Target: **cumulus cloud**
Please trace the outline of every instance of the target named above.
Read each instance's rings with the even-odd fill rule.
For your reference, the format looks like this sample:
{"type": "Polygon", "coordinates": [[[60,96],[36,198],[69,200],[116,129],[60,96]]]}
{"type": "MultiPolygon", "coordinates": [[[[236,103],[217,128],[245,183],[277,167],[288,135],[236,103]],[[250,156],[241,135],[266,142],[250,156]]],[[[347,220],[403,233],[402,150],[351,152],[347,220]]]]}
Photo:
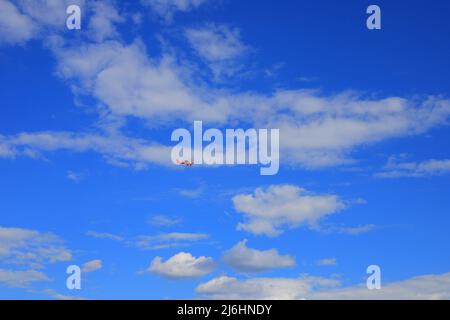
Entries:
{"type": "Polygon", "coordinates": [[[181,252],[164,261],[163,261],[161,257],[155,257],[148,269],[148,271],[159,275],[163,277],[174,279],[193,278],[197,278],[207,274],[213,271],[215,267],[215,264],[212,258],[203,256],[196,258],[189,253],[181,252]]]}
{"type": "Polygon", "coordinates": [[[151,7],[153,11],[163,18],[164,18],[166,22],[172,22],[173,17],[175,13],[180,12],[187,12],[192,10],[207,2],[207,0],[141,0],[143,4],[147,5],[151,7]]]}
{"type": "Polygon", "coordinates": [[[416,162],[406,161],[403,159],[407,156],[391,156],[388,161],[383,170],[375,174],[376,177],[385,178],[410,177],[424,177],[438,175],[442,175],[450,173],[450,159],[439,160],[433,159],[427,160],[420,162],[416,162]]]}
{"type": "Polygon", "coordinates": [[[26,287],[30,286],[33,282],[47,281],[49,280],[45,274],[41,272],[33,270],[19,271],[0,269],[0,283],[10,287],[26,287]]]}
{"type": "Polygon", "coordinates": [[[43,233],[33,230],[17,228],[12,228],[0,227],[0,261],[11,264],[22,265],[27,265],[36,268],[42,268],[44,264],[67,261],[71,260],[72,256],[71,252],[65,248],[60,238],[50,233],[43,233]]]}
{"type": "Polygon", "coordinates": [[[247,247],[247,240],[242,240],[230,249],[225,252],[222,258],[225,263],[226,263],[236,270],[242,272],[258,272],[276,268],[283,268],[295,266],[295,258],[288,255],[280,255],[277,249],[261,250],[254,249],[247,247]]]}
{"type": "Polygon", "coordinates": [[[197,294],[204,299],[233,299],[240,300],[244,299],[269,300],[289,300],[304,299],[309,293],[318,288],[329,287],[335,287],[340,283],[336,280],[309,276],[304,276],[297,278],[253,278],[246,280],[239,280],[236,278],[225,276],[221,276],[199,285],[196,289],[197,294]]]}
{"type": "Polygon", "coordinates": [[[154,250],[170,248],[188,246],[195,242],[207,239],[209,235],[202,233],[188,233],[173,232],[150,236],[139,236],[133,241],[134,245],[141,249],[148,250],[154,250]]]}
{"type": "Polygon", "coordinates": [[[345,208],[345,204],[335,195],[315,195],[308,192],[304,189],[291,185],[272,185],[265,189],[261,188],[257,188],[253,194],[241,194],[234,196],[232,200],[236,211],[245,214],[246,221],[238,225],[238,230],[243,230],[258,235],[276,236],[280,234],[285,226],[293,228],[303,225],[316,226],[320,219],[326,216],[337,212],[345,208]]]}
{"type": "Polygon", "coordinates": [[[379,290],[368,290],[365,285],[352,286],[343,288],[338,280],[328,278],[316,277],[306,275],[299,278],[254,278],[243,280],[225,276],[215,278],[198,286],[196,290],[199,297],[207,299],[257,299],[264,300],[272,299],[279,300],[286,299],[290,300],[307,299],[368,300],[384,299],[391,300],[404,300],[423,299],[427,300],[450,299],[450,273],[443,274],[418,276],[406,280],[394,282],[385,285],[379,290]]]}
{"type": "Polygon", "coordinates": [[[102,261],[98,259],[97,259],[85,263],[82,268],[82,272],[89,273],[98,270],[102,268],[102,261]]]}

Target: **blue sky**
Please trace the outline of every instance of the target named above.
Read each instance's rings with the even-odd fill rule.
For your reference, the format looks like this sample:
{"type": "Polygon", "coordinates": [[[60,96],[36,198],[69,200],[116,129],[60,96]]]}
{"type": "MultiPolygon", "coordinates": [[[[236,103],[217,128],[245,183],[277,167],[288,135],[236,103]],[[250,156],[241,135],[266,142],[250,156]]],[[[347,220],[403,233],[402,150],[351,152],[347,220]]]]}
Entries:
{"type": "Polygon", "coordinates": [[[447,1],[292,1],[234,1],[230,0],[54,1],[22,1],[0,0],[0,104],[0,298],[53,299],[308,298],[450,298],[449,214],[450,120],[450,53],[448,16],[450,5],[447,1]],[[170,160],[171,132],[178,128],[192,129],[193,120],[202,120],[205,128],[280,128],[280,171],[274,176],[261,176],[259,166],[176,166],[170,160]],[[381,266],[383,288],[375,292],[365,289],[367,265],[381,266]],[[74,264],[82,267],[82,290],[66,289],[66,267],[74,264]],[[81,6],[81,30],[66,29],[66,6],[74,3],[81,6]],[[366,9],[371,3],[381,7],[382,30],[366,29],[366,9]]]}

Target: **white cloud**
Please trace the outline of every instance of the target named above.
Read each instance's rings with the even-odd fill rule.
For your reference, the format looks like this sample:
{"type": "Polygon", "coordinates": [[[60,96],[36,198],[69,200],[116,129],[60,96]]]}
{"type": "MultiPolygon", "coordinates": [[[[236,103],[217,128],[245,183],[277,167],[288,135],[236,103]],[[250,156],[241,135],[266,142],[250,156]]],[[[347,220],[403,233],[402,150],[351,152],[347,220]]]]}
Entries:
{"type": "Polygon", "coordinates": [[[47,295],[56,300],[61,300],[65,301],[74,300],[86,300],[85,298],[81,297],[64,295],[59,293],[54,290],[50,289],[46,289],[41,292],[47,295]]]}
{"type": "Polygon", "coordinates": [[[207,299],[233,299],[240,300],[244,299],[269,300],[290,300],[303,299],[312,291],[322,287],[335,287],[340,283],[336,280],[317,277],[305,276],[297,278],[253,278],[246,280],[239,280],[235,278],[226,276],[221,276],[199,285],[196,289],[197,294],[202,298],[207,299]]]}
{"type": "Polygon", "coordinates": [[[41,272],[33,270],[19,271],[0,269],[0,284],[4,284],[10,287],[27,287],[35,282],[45,281],[49,280],[45,274],[41,272]]]}
{"type": "Polygon", "coordinates": [[[319,220],[326,216],[337,212],[345,207],[344,203],[335,195],[314,195],[301,188],[291,185],[272,185],[265,189],[259,188],[255,190],[254,194],[240,194],[233,197],[233,203],[236,211],[244,214],[246,218],[246,222],[238,224],[238,229],[247,231],[257,235],[278,236],[282,231],[283,227],[287,226],[292,228],[303,225],[316,226],[319,220]]]}
{"type": "Polygon", "coordinates": [[[232,29],[226,26],[221,25],[221,26],[212,24],[203,28],[193,29],[186,29],[186,36],[191,45],[197,52],[203,58],[210,62],[214,62],[228,60],[236,58],[243,54],[247,47],[241,42],[239,32],[237,29],[232,29]]]}
{"type": "Polygon", "coordinates": [[[388,162],[384,168],[381,172],[375,174],[375,176],[382,178],[412,177],[423,177],[437,175],[442,175],[450,173],[450,159],[438,160],[432,159],[420,162],[410,162],[403,160],[404,156],[396,157],[398,156],[393,156],[389,158],[388,162]]]}
{"type": "MultiPolygon", "coordinates": [[[[102,107],[95,110],[122,119],[134,117],[153,124],[167,125],[178,120],[188,123],[200,119],[205,122],[223,125],[231,123],[246,123],[258,128],[279,128],[281,153],[284,163],[309,168],[315,168],[354,163],[353,154],[359,147],[393,138],[422,134],[431,128],[446,124],[450,114],[450,101],[438,96],[431,96],[423,99],[392,96],[379,98],[365,94],[349,91],[326,94],[317,91],[298,88],[290,90],[275,90],[265,94],[213,87],[199,81],[191,62],[183,64],[177,58],[163,50],[162,56],[158,58],[149,56],[141,40],[128,45],[120,41],[120,35],[113,27],[119,18],[114,7],[98,23],[90,22],[100,32],[113,40],[96,43],[84,42],[68,43],[61,37],[54,37],[49,46],[57,59],[58,73],[63,79],[68,80],[77,95],[81,93],[95,98],[102,107]]],[[[230,60],[242,53],[242,44],[236,32],[226,27],[216,26],[210,30],[190,29],[191,36],[201,55],[213,62],[230,60]],[[210,43],[203,39],[214,39],[210,43]]],[[[117,140],[115,135],[104,135],[101,147],[94,143],[97,148],[85,148],[80,151],[92,150],[105,155],[111,163],[128,165],[131,160],[137,169],[149,163],[163,164],[168,162],[164,153],[168,148],[152,142],[146,142],[144,146],[116,148],[112,142],[107,147],[107,140],[117,140]]],[[[44,1],[41,7],[30,1],[20,1],[20,8],[26,16],[45,26],[59,26],[61,17],[55,15],[65,1],[44,1]]],[[[175,0],[171,1],[149,0],[148,4],[164,15],[174,9],[187,11],[200,5],[203,1],[175,0]]],[[[14,147],[1,145],[0,156],[14,157],[14,147]]],[[[124,140],[133,144],[142,144],[134,139],[122,138],[120,142],[124,140]]],[[[65,135],[57,132],[45,134],[56,135],[65,135]]],[[[74,137],[79,134],[65,133],[74,137]]]]}
{"type": "Polygon", "coordinates": [[[82,173],[77,172],[69,170],[67,173],[67,178],[72,181],[75,182],[79,182],[83,179],[85,175],[82,173]]]}
{"type": "Polygon", "coordinates": [[[66,28],[66,22],[67,16],[66,10],[69,5],[78,5],[83,9],[85,1],[83,0],[41,0],[37,1],[21,0],[15,1],[22,12],[33,20],[37,27],[42,28],[51,28],[54,30],[61,30],[66,28]]]}
{"type": "Polygon", "coordinates": [[[372,230],[376,227],[374,224],[366,224],[364,225],[363,225],[355,227],[342,227],[337,229],[337,232],[347,234],[353,235],[357,235],[368,232],[372,230]]]}
{"type": "Polygon", "coordinates": [[[318,261],[317,260],[317,265],[320,266],[332,266],[337,264],[337,259],[335,258],[324,258],[326,259],[322,259],[318,261]]]}
{"type": "Polygon", "coordinates": [[[134,241],[134,245],[141,249],[148,250],[156,250],[160,249],[171,248],[190,245],[194,242],[207,239],[209,235],[202,233],[188,233],[172,232],[170,233],[165,233],[154,236],[138,236],[134,241]]]}
{"type": "Polygon", "coordinates": [[[242,57],[249,49],[240,39],[240,33],[238,29],[222,25],[210,24],[202,28],[190,28],[185,31],[186,36],[191,46],[196,52],[209,66],[216,78],[220,78],[222,76],[230,76],[237,72],[240,68],[237,63],[238,58],[242,57]]]}
{"type": "Polygon", "coordinates": [[[115,40],[102,44],[91,44],[73,48],[60,48],[56,50],[59,63],[59,72],[65,78],[71,80],[102,102],[114,114],[122,117],[131,116],[163,123],[171,123],[177,120],[189,122],[200,119],[208,123],[248,122],[257,127],[280,128],[281,155],[285,163],[313,168],[350,163],[354,160],[348,156],[358,147],[396,137],[404,137],[423,133],[433,127],[445,124],[450,114],[450,101],[436,97],[430,97],[424,100],[409,100],[401,97],[369,98],[362,94],[348,91],[326,96],[315,90],[279,90],[269,94],[241,92],[233,93],[226,90],[217,90],[194,81],[191,72],[166,53],[158,60],[149,58],[144,45],[138,41],[126,47],[115,40]]]}
{"type": "Polygon", "coordinates": [[[148,223],[152,225],[165,227],[177,225],[181,223],[183,221],[179,218],[166,216],[164,215],[153,215],[148,221],[148,223]]]}
{"type": "Polygon", "coordinates": [[[0,227],[0,263],[22,268],[25,267],[32,269],[26,270],[22,270],[0,269],[0,284],[4,284],[11,287],[27,287],[36,282],[49,280],[44,273],[33,269],[40,269],[49,264],[68,261],[72,259],[72,255],[70,251],[64,247],[62,240],[54,234],[48,233],[42,233],[38,231],[28,229],[0,227]]]}
{"type": "Polygon", "coordinates": [[[67,150],[77,152],[82,152],[95,151],[100,153],[112,164],[123,166],[132,167],[136,169],[143,169],[149,164],[153,164],[157,163],[164,166],[173,166],[170,157],[171,148],[145,141],[141,139],[128,138],[118,134],[109,135],[88,133],[84,134],[80,134],[67,132],[37,132],[35,133],[21,133],[17,135],[4,138],[4,145],[7,151],[6,155],[10,157],[19,155],[26,156],[35,156],[41,152],[48,151],[67,150]]]}
{"type": "Polygon", "coordinates": [[[144,4],[149,6],[160,16],[165,19],[166,22],[172,22],[173,17],[176,12],[187,12],[192,10],[207,2],[207,0],[141,0],[144,4]]]}
{"type": "Polygon", "coordinates": [[[70,251],[64,247],[61,239],[50,233],[43,233],[33,230],[17,228],[10,228],[0,227],[0,260],[6,263],[21,265],[28,265],[34,268],[42,268],[44,264],[49,263],[68,261],[72,259],[72,255],[70,251]]]}
{"type": "Polygon", "coordinates": [[[417,276],[406,280],[390,283],[382,286],[380,290],[368,290],[365,285],[357,286],[314,293],[310,295],[310,299],[334,299],[345,300],[349,299],[364,300],[413,300],[417,299],[424,300],[446,300],[450,299],[450,272],[445,274],[417,276]]]}
{"type": "Polygon", "coordinates": [[[303,299],[331,299],[344,300],[348,299],[357,300],[374,300],[378,299],[395,300],[402,300],[423,299],[427,300],[440,299],[450,299],[450,273],[443,274],[418,276],[412,278],[383,285],[380,290],[368,290],[365,285],[353,286],[342,288],[338,280],[318,277],[304,276],[297,278],[255,278],[244,280],[224,276],[213,279],[205,283],[199,285],[196,289],[197,294],[202,298],[209,299],[273,299],[277,300],[286,299],[292,300],[303,299]]]}
{"type": "Polygon", "coordinates": [[[10,44],[21,44],[31,39],[47,35],[52,35],[56,32],[63,31],[66,27],[66,17],[67,19],[66,8],[71,4],[79,5],[82,9],[84,6],[84,0],[41,0],[37,1],[21,0],[12,1],[4,0],[0,0],[0,12],[2,12],[2,18],[0,21],[0,42],[4,42],[10,44]]]}
{"type": "Polygon", "coordinates": [[[91,8],[94,13],[89,22],[89,36],[97,42],[101,42],[118,36],[115,24],[120,23],[126,20],[122,17],[121,17],[115,6],[108,2],[94,1],[96,2],[91,3],[91,8]]]}
{"type": "Polygon", "coordinates": [[[170,56],[166,55],[158,61],[148,57],[144,45],[138,41],[128,46],[123,45],[116,41],[112,41],[99,44],[90,44],[67,48],[56,48],[55,52],[59,60],[58,68],[59,74],[66,79],[73,80],[83,91],[92,95],[108,107],[117,116],[132,116],[155,121],[172,122],[178,119],[193,120],[198,119],[220,121],[224,119],[224,113],[228,110],[221,110],[219,101],[210,103],[200,92],[204,90],[196,86],[191,87],[182,80],[185,76],[185,71],[181,66],[176,64],[170,56]]]}
{"type": "Polygon", "coordinates": [[[23,43],[32,38],[36,30],[32,20],[27,16],[21,13],[15,5],[5,0],[0,0],[0,12],[2,12],[2,17],[0,20],[0,43],[5,42],[11,44],[19,43],[23,43]]]}
{"type": "Polygon", "coordinates": [[[6,140],[1,134],[0,137],[0,158],[13,158],[15,157],[15,153],[13,149],[8,145],[6,140]]]}
{"type": "Polygon", "coordinates": [[[6,13],[0,22],[0,40],[10,44],[23,43],[35,37],[50,38],[65,31],[67,15],[66,10],[69,5],[77,5],[81,7],[81,27],[88,29],[87,36],[92,39],[99,42],[120,36],[116,30],[115,24],[126,21],[121,17],[112,1],[103,2],[99,1],[88,2],[85,7],[85,0],[41,0],[37,1],[21,0],[13,1],[18,5],[14,5],[11,1],[2,0],[0,3],[0,11],[6,13]],[[90,17],[89,21],[85,18],[90,17]]]}
{"type": "MultiPolygon", "coordinates": [[[[196,242],[208,239],[210,235],[202,233],[170,232],[166,233],[162,233],[155,235],[141,235],[127,239],[121,236],[109,233],[93,231],[91,230],[86,233],[86,235],[95,238],[112,240],[120,242],[124,241],[127,245],[136,247],[145,250],[156,250],[179,247],[183,247],[191,245],[196,242]]],[[[161,216],[157,219],[148,221],[150,223],[167,226],[171,225],[178,221],[172,220],[166,220],[166,216],[161,216]]]]}
{"type": "Polygon", "coordinates": [[[177,279],[190,278],[196,278],[207,274],[213,271],[215,267],[215,264],[212,258],[203,256],[196,258],[189,253],[180,252],[164,262],[161,257],[157,257],[152,261],[148,271],[167,278],[177,279]]]}
{"type": "Polygon", "coordinates": [[[89,273],[98,270],[102,268],[102,261],[98,259],[97,259],[85,263],[82,268],[82,272],[89,273]]]}
{"type": "Polygon", "coordinates": [[[319,226],[315,229],[322,232],[327,233],[334,233],[351,235],[355,236],[372,231],[377,226],[373,224],[365,224],[363,225],[349,227],[347,226],[319,226]]]}
{"type": "Polygon", "coordinates": [[[222,258],[225,263],[226,263],[236,270],[242,272],[258,272],[278,268],[283,268],[295,266],[295,258],[288,255],[280,255],[276,249],[262,250],[253,249],[247,247],[247,240],[242,240],[230,249],[225,252],[222,258]]]}
{"type": "Polygon", "coordinates": [[[198,198],[204,193],[204,188],[202,187],[197,187],[199,188],[181,189],[177,189],[175,190],[179,193],[178,194],[184,197],[193,199],[198,198]]]}
{"type": "Polygon", "coordinates": [[[349,162],[348,154],[357,147],[396,137],[402,137],[420,134],[431,128],[445,123],[450,114],[450,101],[434,97],[421,101],[408,100],[400,97],[392,97],[381,99],[368,99],[354,92],[345,92],[334,95],[324,96],[315,91],[306,90],[278,92],[274,97],[274,113],[270,121],[271,125],[280,128],[280,137],[282,153],[289,162],[297,163],[307,167],[320,167],[349,162]],[[280,106],[288,111],[289,115],[279,114],[280,106]]]}
{"type": "Polygon", "coordinates": [[[86,233],[86,235],[95,238],[103,239],[107,239],[117,241],[123,241],[124,239],[123,237],[109,233],[99,232],[93,231],[91,230],[86,233]]]}

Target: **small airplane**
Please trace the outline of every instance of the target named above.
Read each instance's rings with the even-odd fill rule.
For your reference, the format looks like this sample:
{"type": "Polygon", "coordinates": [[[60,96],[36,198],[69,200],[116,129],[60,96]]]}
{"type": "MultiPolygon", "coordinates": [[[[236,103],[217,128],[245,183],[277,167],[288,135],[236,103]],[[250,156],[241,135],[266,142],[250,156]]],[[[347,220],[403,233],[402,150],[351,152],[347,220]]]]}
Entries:
{"type": "Polygon", "coordinates": [[[190,161],[185,160],[181,160],[177,159],[176,162],[177,164],[186,166],[190,167],[194,165],[194,163],[190,161]]]}

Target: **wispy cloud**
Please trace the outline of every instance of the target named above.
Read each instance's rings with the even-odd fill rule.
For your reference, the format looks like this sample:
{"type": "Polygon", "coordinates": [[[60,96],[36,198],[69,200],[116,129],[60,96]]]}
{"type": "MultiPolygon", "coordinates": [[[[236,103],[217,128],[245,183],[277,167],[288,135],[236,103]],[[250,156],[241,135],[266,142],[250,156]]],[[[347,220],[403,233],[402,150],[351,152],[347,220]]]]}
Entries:
{"type": "Polygon", "coordinates": [[[41,292],[51,297],[52,299],[65,301],[74,300],[87,300],[87,299],[82,297],[76,296],[71,296],[62,294],[52,289],[46,289],[41,292]]]}
{"type": "Polygon", "coordinates": [[[399,156],[391,156],[382,171],[375,174],[376,177],[383,178],[413,177],[423,177],[450,174],[450,160],[448,159],[439,160],[433,159],[427,160],[420,162],[416,162],[406,161],[406,155],[399,156]]]}
{"type": "Polygon", "coordinates": [[[314,229],[316,230],[325,233],[333,233],[351,235],[355,236],[366,233],[371,231],[377,227],[375,224],[362,224],[364,225],[354,226],[332,225],[318,226],[314,229]]]}
{"type": "Polygon", "coordinates": [[[199,198],[204,192],[204,191],[203,187],[196,187],[198,188],[182,189],[177,188],[176,191],[179,195],[183,196],[183,197],[195,199],[193,198],[199,198]]]}
{"type": "Polygon", "coordinates": [[[11,287],[27,287],[36,282],[47,281],[49,280],[45,274],[39,271],[32,270],[20,271],[0,269],[0,284],[4,284],[11,287]]]}
{"type": "Polygon", "coordinates": [[[104,134],[84,134],[65,132],[36,132],[34,133],[23,133],[13,136],[7,138],[3,137],[3,144],[0,148],[0,157],[31,156],[35,157],[41,152],[49,151],[68,150],[76,152],[82,152],[95,151],[103,154],[107,161],[111,164],[138,169],[144,169],[148,164],[157,163],[167,166],[172,166],[170,159],[170,154],[171,148],[139,139],[128,138],[120,135],[108,136],[104,134]]]}
{"type": "Polygon", "coordinates": [[[249,47],[241,41],[240,31],[236,28],[232,28],[225,25],[210,24],[202,28],[190,28],[185,31],[186,36],[191,46],[195,51],[208,65],[217,80],[224,76],[231,76],[238,72],[242,66],[239,64],[239,60],[245,53],[249,51],[249,47]]]}
{"type": "Polygon", "coordinates": [[[145,5],[150,6],[153,11],[164,19],[168,23],[172,22],[174,15],[178,12],[188,12],[200,6],[209,0],[140,0],[145,5]]]}
{"type": "Polygon", "coordinates": [[[10,264],[21,265],[27,265],[33,268],[42,268],[45,264],[72,260],[72,255],[70,251],[64,247],[63,242],[58,236],[50,233],[44,233],[34,230],[18,228],[10,228],[0,227],[0,261],[10,264]]]}
{"type": "Polygon", "coordinates": [[[167,227],[181,224],[182,220],[182,219],[175,217],[168,216],[164,215],[154,215],[147,220],[148,223],[152,225],[157,226],[167,227]]]}
{"type": "Polygon", "coordinates": [[[202,233],[190,233],[172,232],[151,236],[146,236],[144,235],[136,237],[135,239],[131,241],[135,246],[141,249],[148,250],[155,250],[169,248],[181,247],[188,246],[198,241],[204,240],[210,237],[209,235],[202,233]]]}
{"type": "Polygon", "coordinates": [[[67,172],[67,178],[72,181],[75,182],[79,182],[84,179],[85,175],[84,173],[72,171],[71,170],[67,172]]]}
{"type": "Polygon", "coordinates": [[[337,264],[337,259],[335,258],[325,258],[320,260],[315,263],[319,266],[333,266],[337,264]]]}
{"type": "Polygon", "coordinates": [[[102,239],[107,239],[117,241],[122,241],[125,239],[121,236],[119,236],[114,234],[102,232],[99,232],[90,230],[85,234],[90,237],[102,239]]]}
{"type": "Polygon", "coordinates": [[[82,268],[82,272],[87,273],[93,272],[99,270],[103,267],[103,263],[102,260],[98,259],[94,259],[96,260],[92,260],[85,263],[82,268]]]}
{"type": "Polygon", "coordinates": [[[50,264],[72,260],[72,254],[64,245],[62,240],[57,236],[51,233],[43,233],[35,230],[19,228],[0,227],[0,262],[4,265],[8,265],[9,269],[0,269],[0,283],[10,287],[30,287],[34,282],[48,281],[49,279],[43,272],[38,270],[44,268],[50,264]]]}
{"type": "Polygon", "coordinates": [[[36,32],[34,24],[30,17],[21,13],[16,6],[8,1],[0,1],[0,11],[5,18],[0,20],[0,30],[3,30],[0,33],[0,43],[5,42],[11,44],[18,43],[22,43],[32,38],[35,32],[36,32]]]}

